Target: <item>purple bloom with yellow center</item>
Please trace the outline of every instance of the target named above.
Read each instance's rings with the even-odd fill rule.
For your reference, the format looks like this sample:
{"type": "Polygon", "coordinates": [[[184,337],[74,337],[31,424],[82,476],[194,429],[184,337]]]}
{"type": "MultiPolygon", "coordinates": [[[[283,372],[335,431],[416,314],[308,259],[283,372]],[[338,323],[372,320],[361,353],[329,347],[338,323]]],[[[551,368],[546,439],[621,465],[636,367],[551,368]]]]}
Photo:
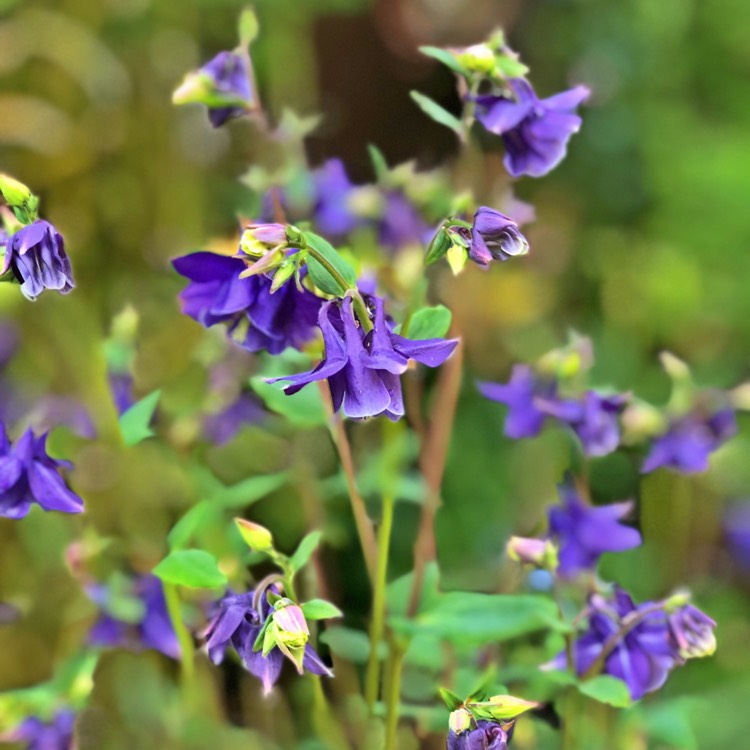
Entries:
{"type": "Polygon", "coordinates": [[[0,741],[21,742],[26,742],[26,750],[72,750],[75,718],[74,712],[69,709],[59,709],[49,722],[34,716],[26,718],[18,727],[7,734],[0,736],[0,741]]]}
{"type": "Polygon", "coordinates": [[[384,415],[395,421],[405,414],[399,376],[407,369],[410,359],[432,367],[438,367],[451,355],[458,342],[444,339],[411,340],[394,333],[390,322],[386,320],[383,299],[372,297],[372,331],[366,332],[354,315],[351,297],[332,301],[323,304],[319,314],[319,323],[325,346],[325,359],[310,372],[276,378],[268,382],[289,381],[284,391],[290,396],[312,382],[328,380],[334,411],[342,409],[345,416],[355,419],[384,415]]]}
{"type": "Polygon", "coordinates": [[[623,551],[638,546],[641,542],[641,534],[635,529],[624,525],[619,522],[632,511],[633,506],[632,502],[625,502],[596,507],[584,503],[571,483],[562,483],[558,488],[562,505],[549,509],[549,524],[551,537],[557,542],[559,563],[558,572],[562,577],[570,577],[584,570],[593,570],[603,553],[623,551]]]}
{"type": "MultiPolygon", "coordinates": [[[[264,694],[268,694],[280,675],[285,655],[279,647],[272,647],[265,655],[262,649],[255,650],[255,644],[264,626],[269,627],[274,623],[265,623],[275,616],[275,611],[265,595],[261,596],[256,608],[254,601],[255,592],[251,591],[244,594],[229,593],[216,603],[213,616],[205,632],[207,653],[215,665],[222,662],[228,647],[232,647],[250,673],[262,681],[264,694]]],[[[332,676],[331,672],[308,643],[304,643],[301,648],[301,667],[314,674],[332,676]]],[[[278,593],[273,586],[267,590],[278,593]]]]}
{"type": "Polygon", "coordinates": [[[480,392],[488,399],[508,405],[508,413],[505,421],[504,430],[506,436],[515,439],[533,437],[539,433],[546,417],[543,404],[555,398],[557,386],[553,380],[538,377],[528,365],[517,365],[513,367],[510,381],[506,384],[500,384],[483,382],[478,384],[480,392]]]}
{"type": "Polygon", "coordinates": [[[738,432],[734,411],[728,407],[715,412],[708,417],[692,414],[671,423],[666,433],[655,439],[641,469],[642,473],[648,473],[660,467],[671,468],[684,473],[693,473],[707,471],[709,455],[738,432]]]}
{"type": "Polygon", "coordinates": [[[520,77],[509,81],[510,92],[506,95],[490,95],[477,97],[477,119],[489,132],[502,136],[506,149],[504,164],[509,173],[514,177],[525,175],[539,177],[545,175],[561,162],[566,153],[569,138],[580,129],[581,119],[575,112],[577,108],[589,95],[589,90],[584,86],[579,86],[545,99],[539,99],[528,81],[520,77]]]}
{"type": "Polygon", "coordinates": [[[34,300],[46,289],[56,290],[62,294],[67,294],[75,287],[70,261],[65,251],[63,238],[53,225],[46,221],[40,219],[20,229],[4,241],[5,251],[3,264],[0,274],[5,274],[10,270],[21,285],[21,293],[30,300],[34,300]]]}
{"type": "Polygon", "coordinates": [[[273,354],[279,353],[289,346],[300,349],[317,334],[316,321],[322,300],[307,290],[300,291],[294,283],[288,283],[271,293],[272,280],[261,274],[240,278],[240,274],[248,267],[241,259],[208,252],[198,252],[175,259],[172,266],[191,282],[180,295],[182,311],[206,327],[223,322],[229,323],[229,333],[235,332],[241,324],[247,326],[243,338],[237,342],[251,352],[266,350],[273,354]]]}
{"type": "Polygon", "coordinates": [[[54,459],[47,454],[46,447],[47,433],[36,438],[32,430],[28,430],[12,445],[6,434],[4,426],[0,423],[0,516],[17,519],[27,515],[33,502],[37,503],[46,511],[58,511],[68,513],[79,513],[83,511],[83,500],[69,489],[60,473],[61,469],[73,468],[70,462],[54,459]]]}
{"type": "Polygon", "coordinates": [[[108,587],[101,584],[95,584],[87,588],[88,595],[100,609],[100,615],[89,633],[89,642],[93,645],[109,647],[121,647],[136,651],[143,649],[154,649],[173,659],[180,659],[180,646],[168,613],[162,582],[154,575],[142,575],[133,580],[130,595],[140,602],[142,612],[136,621],[120,619],[112,609],[112,595],[108,587]]]}
{"type": "Polygon", "coordinates": [[[494,209],[487,207],[481,207],[475,212],[468,251],[468,255],[471,260],[483,266],[487,266],[492,260],[505,261],[512,257],[523,255],[529,252],[529,244],[523,234],[519,231],[518,224],[511,218],[494,209]]]}

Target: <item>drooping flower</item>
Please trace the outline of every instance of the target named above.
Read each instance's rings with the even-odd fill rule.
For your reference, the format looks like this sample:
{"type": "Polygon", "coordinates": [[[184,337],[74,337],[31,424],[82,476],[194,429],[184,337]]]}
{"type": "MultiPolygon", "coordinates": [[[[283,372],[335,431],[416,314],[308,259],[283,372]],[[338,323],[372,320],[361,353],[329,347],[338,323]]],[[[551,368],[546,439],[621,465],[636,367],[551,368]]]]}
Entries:
{"type": "Polygon", "coordinates": [[[372,330],[366,333],[354,314],[350,296],[340,300],[332,300],[322,305],[319,316],[319,323],[325,346],[325,359],[310,372],[276,378],[269,382],[289,381],[284,393],[291,395],[310,383],[327,379],[330,388],[334,412],[342,408],[346,416],[355,419],[384,415],[395,421],[405,414],[399,375],[406,370],[411,359],[431,367],[437,367],[447,359],[456,347],[458,341],[441,339],[411,340],[394,333],[385,316],[383,299],[372,297],[372,330]]]}
{"type": "Polygon", "coordinates": [[[633,502],[625,502],[596,507],[584,503],[571,483],[567,482],[557,486],[563,506],[550,507],[549,514],[550,535],[558,544],[559,574],[564,577],[570,577],[584,570],[593,570],[603,553],[622,551],[638,546],[641,542],[641,534],[635,529],[624,525],[619,522],[632,511],[633,502]]]}
{"type": "Polygon", "coordinates": [[[468,257],[474,262],[484,266],[488,265],[492,260],[505,261],[512,257],[523,255],[529,252],[529,244],[523,234],[519,231],[518,224],[511,218],[494,209],[487,207],[481,207],[475,212],[468,252],[468,257]]]}
{"type": "Polygon", "coordinates": [[[676,656],[679,660],[684,661],[691,658],[699,658],[713,654],[716,648],[716,640],[714,632],[716,623],[713,619],[691,604],[687,604],[668,614],[668,624],[676,656]]]}
{"type": "Polygon", "coordinates": [[[666,433],[655,439],[641,469],[642,473],[648,473],[660,467],[668,467],[684,473],[694,473],[708,470],[708,457],[738,431],[734,411],[729,408],[723,408],[706,417],[698,414],[690,414],[671,423],[666,433]]]}
{"type": "Polygon", "coordinates": [[[626,405],[626,397],[622,395],[607,396],[588,390],[581,400],[563,400],[546,402],[542,408],[546,413],[569,425],[577,435],[587,456],[604,456],[616,450],[620,441],[620,433],[619,416],[626,405]]]}
{"type": "MultiPolygon", "coordinates": [[[[598,595],[592,596],[589,601],[589,611],[588,628],[573,644],[574,667],[577,674],[583,676],[590,670],[607,648],[608,654],[604,659],[602,673],[618,678],[626,683],[632,699],[637,700],[647,693],[657,690],[664,684],[670,671],[679,663],[676,659],[666,616],[663,610],[649,601],[636,607],[632,599],[623,589],[616,587],[613,599],[609,601],[598,595]]],[[[561,653],[545,667],[564,669],[566,664],[566,654],[561,653]]]]}
{"type": "Polygon", "coordinates": [[[46,221],[40,219],[20,229],[7,239],[3,264],[0,274],[4,274],[10,270],[21,285],[21,291],[27,299],[34,300],[46,289],[52,289],[66,295],[75,287],[70,261],[65,251],[63,238],[53,225],[46,221]]]}
{"type": "Polygon", "coordinates": [[[546,415],[542,408],[543,403],[554,399],[557,388],[555,381],[538,377],[528,365],[517,365],[513,367],[510,381],[506,384],[500,384],[483,382],[478,384],[480,392],[487,398],[505,404],[509,408],[504,427],[505,435],[513,439],[526,438],[536,436],[542,428],[546,415]]]}
{"type": "Polygon", "coordinates": [[[100,609],[100,615],[89,633],[89,642],[93,645],[128,648],[137,651],[144,648],[156,650],[173,659],[180,659],[180,646],[168,613],[162,582],[154,575],[140,575],[131,582],[128,593],[137,605],[134,617],[123,619],[123,613],[117,611],[113,604],[112,592],[105,585],[95,584],[87,587],[87,594],[100,609]]]}
{"type": "Polygon", "coordinates": [[[222,51],[199,69],[188,74],[183,82],[173,95],[174,104],[203,103],[208,107],[208,113],[211,124],[216,128],[224,124],[227,120],[248,114],[256,105],[256,96],[252,86],[252,71],[249,56],[233,51],[222,51]]]}
{"type": "Polygon", "coordinates": [[[545,99],[539,99],[528,81],[522,78],[516,78],[509,81],[510,92],[506,95],[492,95],[482,96],[477,99],[477,119],[489,132],[502,136],[506,150],[504,165],[513,178],[525,175],[540,177],[548,173],[561,162],[566,153],[568,140],[580,127],[582,120],[574,111],[589,96],[589,90],[584,86],[579,86],[545,99]]]}
{"type": "Polygon", "coordinates": [[[13,445],[8,439],[4,426],[0,423],[0,516],[17,519],[27,515],[34,501],[47,511],[52,510],[69,513],[79,513],[83,511],[83,501],[69,489],[60,473],[61,469],[72,468],[72,463],[51,458],[46,451],[47,432],[37,438],[31,429],[27,430],[13,445]]]}
{"type": "Polygon", "coordinates": [[[21,724],[9,733],[0,737],[1,741],[26,742],[26,750],[72,750],[75,718],[74,712],[69,709],[59,709],[48,722],[34,716],[26,718],[21,724]]]}
{"type": "Polygon", "coordinates": [[[240,278],[247,265],[240,259],[208,252],[198,252],[175,259],[173,263],[176,270],[191,282],[180,295],[183,312],[207,327],[222,322],[228,322],[230,334],[245,324],[244,337],[237,343],[253,353],[265,349],[272,354],[279,353],[289,346],[301,348],[316,335],[316,319],[322,300],[307,290],[300,291],[294,283],[288,283],[271,293],[272,280],[261,274],[240,278]]]}
{"type": "Polygon", "coordinates": [[[447,739],[447,750],[507,750],[509,735],[502,723],[485,720],[478,720],[473,728],[468,728],[462,732],[458,732],[451,728],[447,739]]]}
{"type": "MultiPolygon", "coordinates": [[[[217,602],[214,614],[205,632],[206,648],[210,658],[215,665],[221,663],[229,646],[234,649],[249,672],[261,680],[265,695],[269,692],[279,677],[285,656],[280,648],[274,646],[267,651],[260,648],[255,651],[255,644],[268,618],[274,616],[274,609],[265,595],[261,596],[257,610],[254,604],[254,591],[238,595],[230,592],[217,602]]],[[[301,666],[313,674],[331,676],[332,674],[309,644],[305,642],[301,647],[301,666]]],[[[273,586],[268,591],[278,593],[273,586]]]]}

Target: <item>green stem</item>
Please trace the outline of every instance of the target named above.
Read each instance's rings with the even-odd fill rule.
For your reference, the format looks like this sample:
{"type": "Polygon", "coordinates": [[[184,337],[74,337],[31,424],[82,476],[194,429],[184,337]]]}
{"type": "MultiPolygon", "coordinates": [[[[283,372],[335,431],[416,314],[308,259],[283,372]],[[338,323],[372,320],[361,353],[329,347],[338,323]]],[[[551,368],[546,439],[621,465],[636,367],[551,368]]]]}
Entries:
{"type": "Polygon", "coordinates": [[[397,750],[397,734],[399,715],[399,705],[402,670],[405,650],[392,639],[389,644],[389,652],[388,679],[386,687],[386,727],[385,750],[397,750]]]}
{"type": "Polygon", "coordinates": [[[187,690],[192,685],[194,674],[194,666],[195,648],[192,636],[183,622],[181,611],[179,593],[176,585],[164,582],[163,586],[164,594],[169,617],[180,646],[180,658],[182,673],[183,685],[187,690]]]}
{"type": "Polygon", "coordinates": [[[382,498],[382,517],[378,533],[378,551],[376,575],[374,585],[371,626],[369,635],[370,641],[370,650],[366,672],[365,691],[365,696],[368,707],[371,711],[377,700],[380,680],[380,664],[379,647],[383,637],[385,619],[387,574],[390,543],[395,503],[395,497],[390,492],[382,498]]]}

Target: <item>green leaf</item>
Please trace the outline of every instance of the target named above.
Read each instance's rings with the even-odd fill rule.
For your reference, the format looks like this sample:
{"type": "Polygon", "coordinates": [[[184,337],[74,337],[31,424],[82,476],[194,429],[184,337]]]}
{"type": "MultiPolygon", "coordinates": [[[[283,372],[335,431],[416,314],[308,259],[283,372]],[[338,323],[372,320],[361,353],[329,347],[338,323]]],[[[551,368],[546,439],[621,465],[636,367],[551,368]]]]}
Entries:
{"type": "Polygon", "coordinates": [[[697,707],[691,699],[677,699],[644,706],[644,721],[647,731],[647,735],[650,739],[663,742],[680,750],[697,750],[698,742],[690,720],[690,716],[695,716],[697,707]]]}
{"type": "Polygon", "coordinates": [[[479,646],[516,637],[528,633],[544,629],[561,627],[554,602],[541,596],[529,595],[495,595],[467,592],[452,592],[436,595],[416,618],[395,617],[390,620],[394,629],[405,634],[427,633],[461,645],[470,646],[479,646]]]}
{"type": "Polygon", "coordinates": [[[421,53],[440,62],[456,73],[463,76],[467,75],[467,71],[459,62],[453,53],[445,49],[432,46],[422,46],[418,48],[421,53]]]}
{"type": "Polygon", "coordinates": [[[293,571],[298,571],[307,563],[318,546],[322,537],[322,532],[318,531],[312,531],[304,537],[291,557],[289,563],[293,571]]]}
{"type": "Polygon", "coordinates": [[[288,418],[293,425],[302,428],[311,428],[325,425],[327,421],[327,415],[318,388],[313,385],[303,389],[292,395],[284,394],[284,382],[268,383],[265,376],[259,375],[251,377],[250,384],[252,388],[270,410],[288,418]]]}
{"type": "Polygon", "coordinates": [[[153,573],[165,583],[180,585],[196,588],[218,588],[227,584],[227,577],[219,570],[216,558],[209,553],[202,550],[191,549],[189,550],[175,550],[171,552],[153,569],[153,573]]]}
{"type": "Polygon", "coordinates": [[[452,313],[448,308],[442,305],[437,305],[432,307],[424,307],[415,312],[409,320],[408,326],[403,335],[412,340],[420,340],[444,337],[449,330],[452,319],[452,313]]]}
{"type": "Polygon", "coordinates": [[[379,148],[372,144],[368,144],[367,147],[377,182],[383,181],[389,175],[389,168],[386,160],[379,148]]]}
{"type": "Polygon", "coordinates": [[[327,240],[311,232],[303,232],[308,247],[320,256],[322,260],[318,260],[313,253],[308,252],[306,260],[310,276],[316,287],[326,294],[337,296],[343,296],[347,290],[356,287],[356,273],[352,267],[327,240]]]}
{"type": "Polygon", "coordinates": [[[539,703],[528,701],[509,695],[496,695],[485,701],[467,703],[467,706],[477,718],[485,719],[495,721],[506,721],[515,718],[525,712],[539,706],[539,703]]]}
{"type": "Polygon", "coordinates": [[[259,24],[255,13],[251,8],[247,8],[241,12],[238,24],[238,31],[241,44],[246,48],[257,38],[259,31],[259,24]]]}
{"type": "Polygon", "coordinates": [[[150,425],[160,397],[161,391],[155,390],[132,406],[120,416],[119,423],[121,434],[125,445],[132,446],[153,435],[150,425]]]}
{"type": "Polygon", "coordinates": [[[344,616],[341,610],[333,604],[323,599],[314,599],[300,605],[303,613],[307,620],[318,620],[344,616]]]}
{"type": "Polygon", "coordinates": [[[369,638],[364,632],[340,626],[326,628],[319,640],[323,643],[327,644],[334,654],[354,664],[364,664],[368,661],[370,650],[369,638]]]}
{"type": "Polygon", "coordinates": [[[460,698],[449,690],[443,687],[439,688],[439,692],[445,704],[449,711],[454,711],[462,706],[463,702],[460,698]]]}
{"type": "Polygon", "coordinates": [[[625,682],[619,679],[609,675],[600,675],[589,680],[579,683],[578,688],[581,693],[597,701],[611,705],[615,707],[622,708],[629,706],[631,702],[630,694],[627,686],[625,682]]]}
{"type": "Polygon", "coordinates": [[[518,59],[504,55],[498,55],[496,58],[496,69],[506,78],[516,78],[525,76],[529,72],[529,68],[518,59]]]}
{"type": "Polygon", "coordinates": [[[426,115],[439,124],[443,125],[454,131],[458,135],[462,135],[462,125],[459,119],[436,102],[417,91],[411,91],[410,96],[426,115]]]}
{"type": "Polygon", "coordinates": [[[211,501],[219,504],[228,509],[243,508],[260,500],[286,484],[288,477],[288,472],[279,472],[274,474],[250,477],[234,485],[221,489],[212,496],[211,501]]]}
{"type": "Polygon", "coordinates": [[[195,536],[199,528],[215,516],[216,506],[207,500],[203,500],[188,510],[174,525],[167,535],[167,541],[169,546],[172,550],[186,547],[195,536]]]}

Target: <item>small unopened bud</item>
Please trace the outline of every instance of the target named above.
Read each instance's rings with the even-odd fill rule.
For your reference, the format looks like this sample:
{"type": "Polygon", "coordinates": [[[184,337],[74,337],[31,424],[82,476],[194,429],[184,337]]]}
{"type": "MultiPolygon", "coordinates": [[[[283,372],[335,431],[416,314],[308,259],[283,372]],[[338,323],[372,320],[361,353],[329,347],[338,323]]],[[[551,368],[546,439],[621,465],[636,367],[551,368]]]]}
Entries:
{"type": "Polygon", "coordinates": [[[517,562],[533,565],[539,568],[553,572],[558,568],[558,551],[556,545],[549,539],[544,540],[512,536],[506,546],[506,552],[509,558],[517,562]]]}
{"type": "Polygon", "coordinates": [[[678,655],[682,659],[698,658],[712,655],[716,648],[716,638],[714,632],[716,622],[691,604],[686,605],[668,615],[669,631],[678,655]]]}
{"type": "Polygon", "coordinates": [[[496,63],[496,59],[494,51],[486,44],[476,44],[464,49],[457,57],[458,62],[465,68],[470,71],[482,73],[490,73],[495,69],[496,63]]]}
{"type": "Polygon", "coordinates": [[[271,293],[275,292],[289,280],[294,274],[296,270],[296,265],[293,259],[287,258],[274,274],[270,292],[271,293]]]}
{"type": "Polygon", "coordinates": [[[509,720],[514,719],[521,714],[538,707],[539,703],[518,698],[511,695],[499,695],[491,697],[485,701],[468,703],[467,705],[476,717],[496,721],[509,720]]]}
{"type": "Polygon", "coordinates": [[[460,708],[450,713],[449,720],[449,729],[456,734],[459,735],[468,731],[476,726],[476,723],[472,714],[467,708],[460,708]]]}
{"type": "Polygon", "coordinates": [[[266,552],[274,550],[273,538],[271,532],[261,525],[241,518],[235,518],[235,522],[239,531],[247,545],[254,551],[266,552]]]}
{"type": "Polygon", "coordinates": [[[8,205],[14,207],[21,207],[27,204],[28,201],[33,198],[33,195],[27,186],[6,174],[0,174],[0,193],[8,205]]]}
{"type": "Polygon", "coordinates": [[[253,257],[261,257],[271,250],[286,246],[288,241],[286,226],[282,224],[274,223],[272,224],[252,224],[247,227],[242,235],[239,248],[241,253],[253,257]]]}
{"type": "Polygon", "coordinates": [[[263,648],[264,656],[276,645],[282,652],[295,666],[298,672],[302,675],[305,647],[309,638],[309,629],[304,614],[299,606],[284,598],[274,603],[274,611],[271,616],[272,622],[266,631],[263,648]]]}

